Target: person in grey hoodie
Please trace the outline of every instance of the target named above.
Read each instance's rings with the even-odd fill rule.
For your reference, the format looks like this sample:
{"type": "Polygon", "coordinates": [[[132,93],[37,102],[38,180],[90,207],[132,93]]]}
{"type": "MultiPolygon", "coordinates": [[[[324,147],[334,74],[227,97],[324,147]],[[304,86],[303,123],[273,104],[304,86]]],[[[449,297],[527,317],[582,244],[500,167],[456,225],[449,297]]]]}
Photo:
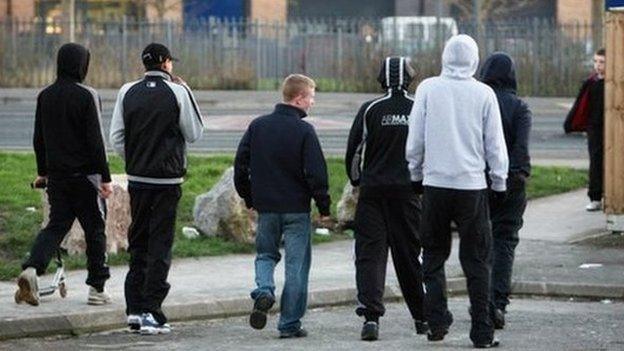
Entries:
{"type": "Polygon", "coordinates": [[[517,87],[514,62],[510,56],[498,51],[487,58],[480,72],[480,80],[494,89],[499,103],[509,161],[509,176],[507,180],[507,196],[503,202],[493,201],[490,205],[493,242],[492,248],[491,295],[491,315],[495,329],[504,329],[506,308],[509,302],[510,287],[514,257],[514,252],[519,240],[518,232],[523,224],[523,215],[527,204],[526,193],[526,180],[530,175],[531,167],[528,146],[532,115],[527,104],[516,95],[517,87]]]}
{"type": "Polygon", "coordinates": [[[487,168],[494,198],[500,201],[505,197],[508,160],[498,103],[494,90],[473,78],[478,66],[478,45],[469,35],[456,35],[446,43],[442,56],[442,72],[440,76],[429,78],[421,82],[416,91],[414,104],[409,119],[409,130],[406,145],[406,158],[415,189],[422,189],[423,195],[421,230],[423,249],[423,279],[425,286],[425,316],[430,328],[428,335],[429,341],[439,341],[444,338],[453,320],[447,305],[444,265],[451,252],[451,220],[457,224],[460,240],[460,261],[466,278],[471,307],[472,323],[470,337],[475,347],[484,348],[498,346],[489,312],[490,266],[488,262],[491,240],[486,173],[487,168]]]}

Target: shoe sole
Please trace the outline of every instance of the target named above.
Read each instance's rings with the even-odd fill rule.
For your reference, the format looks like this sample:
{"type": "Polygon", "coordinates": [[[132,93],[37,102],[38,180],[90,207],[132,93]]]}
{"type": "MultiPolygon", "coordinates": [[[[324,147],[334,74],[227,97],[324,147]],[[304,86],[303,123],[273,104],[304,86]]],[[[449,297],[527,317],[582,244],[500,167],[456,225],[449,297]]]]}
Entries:
{"type": "Polygon", "coordinates": [[[428,341],[436,342],[438,341],[442,341],[444,338],[447,333],[448,335],[448,331],[440,331],[442,332],[428,333],[427,336],[428,341]]]}
{"type": "Polygon", "coordinates": [[[261,300],[258,300],[258,306],[254,309],[250,315],[249,322],[251,327],[255,329],[262,329],[266,326],[267,322],[267,314],[273,303],[272,301],[266,298],[261,298],[261,300]]]}
{"type": "Polygon", "coordinates": [[[251,327],[255,329],[262,329],[266,326],[267,322],[267,313],[263,311],[259,310],[255,310],[250,314],[250,318],[249,322],[251,327]]]}
{"type": "Polygon", "coordinates": [[[148,327],[141,327],[140,331],[139,331],[141,335],[152,335],[167,334],[171,332],[171,330],[169,329],[156,328],[148,327]]]}
{"type": "Polygon", "coordinates": [[[28,279],[23,277],[19,277],[17,282],[18,286],[18,290],[16,292],[14,297],[17,304],[20,304],[21,302],[25,302],[33,306],[39,306],[39,299],[34,296],[32,287],[28,279]]]}
{"type": "Polygon", "coordinates": [[[109,304],[112,302],[109,300],[95,300],[89,299],[87,302],[88,305],[92,305],[97,306],[109,304]]]}
{"type": "Polygon", "coordinates": [[[361,340],[366,341],[374,341],[378,340],[378,336],[374,335],[368,335],[364,336],[361,336],[361,340]]]}
{"type": "Polygon", "coordinates": [[[482,349],[489,348],[496,348],[500,346],[500,342],[498,341],[494,341],[494,342],[487,344],[476,344],[475,343],[474,348],[482,349]]]}

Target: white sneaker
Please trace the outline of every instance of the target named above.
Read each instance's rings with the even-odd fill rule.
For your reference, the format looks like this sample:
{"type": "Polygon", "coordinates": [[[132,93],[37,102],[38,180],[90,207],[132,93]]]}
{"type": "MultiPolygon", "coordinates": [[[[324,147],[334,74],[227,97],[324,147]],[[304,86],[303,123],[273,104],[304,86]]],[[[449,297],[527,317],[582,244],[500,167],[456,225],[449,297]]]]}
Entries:
{"type": "Polygon", "coordinates": [[[147,335],[166,334],[171,332],[171,328],[169,324],[165,323],[161,324],[156,321],[151,313],[144,313],[142,317],[141,324],[140,333],[143,335],[147,335]]]}
{"type": "Polygon", "coordinates": [[[23,271],[18,277],[17,281],[18,289],[15,293],[14,298],[17,304],[24,302],[34,306],[39,306],[38,279],[35,267],[29,267],[23,271]]]}
{"type": "Polygon", "coordinates": [[[127,316],[127,324],[130,332],[135,333],[139,333],[141,329],[142,323],[142,316],[140,315],[132,314],[127,316]]]}
{"type": "Polygon", "coordinates": [[[601,201],[592,201],[585,207],[586,211],[594,212],[592,211],[598,211],[602,210],[602,205],[601,201]]]}
{"type": "Polygon", "coordinates": [[[98,292],[94,287],[90,287],[88,296],[88,300],[87,304],[92,305],[101,305],[110,304],[111,302],[111,297],[104,289],[102,292],[98,292]]]}

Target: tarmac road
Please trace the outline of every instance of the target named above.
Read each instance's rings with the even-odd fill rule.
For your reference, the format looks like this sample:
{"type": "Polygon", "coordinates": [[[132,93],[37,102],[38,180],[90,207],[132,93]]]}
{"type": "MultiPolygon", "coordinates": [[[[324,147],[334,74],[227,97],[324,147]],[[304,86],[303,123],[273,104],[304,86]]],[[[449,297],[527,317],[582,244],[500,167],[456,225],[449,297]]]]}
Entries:
{"type": "MultiPolygon", "coordinates": [[[[388,310],[380,325],[380,340],[371,343],[358,340],[362,321],[354,313],[354,306],[348,306],[311,310],[304,319],[304,326],[309,330],[309,337],[302,339],[281,340],[277,338],[276,316],[271,316],[266,329],[261,331],[252,330],[248,325],[247,316],[219,320],[176,323],[172,334],[157,336],[142,336],[128,333],[123,330],[77,337],[35,338],[11,340],[0,343],[0,350],[146,350],[385,350],[467,350],[472,346],[468,336],[470,324],[467,309],[467,297],[450,298],[450,308],[456,318],[446,339],[441,342],[428,342],[425,336],[416,335],[406,307],[401,303],[388,304],[388,310]]],[[[508,312],[506,329],[495,334],[501,341],[501,350],[624,350],[624,302],[598,301],[554,300],[525,298],[513,300],[508,312]]]]}
{"type": "MultiPolygon", "coordinates": [[[[191,152],[228,153],[234,152],[247,125],[254,117],[270,111],[280,96],[275,92],[237,91],[199,91],[196,95],[208,129],[203,138],[190,146],[191,152]]],[[[531,137],[530,150],[534,159],[583,160],[583,165],[587,157],[586,144],[583,135],[564,136],[562,129],[562,122],[572,102],[570,98],[526,98],[534,114],[533,127],[531,137]]],[[[361,103],[376,96],[371,94],[317,93],[316,104],[307,120],[315,125],[325,154],[343,156],[351,123],[361,103]]],[[[0,90],[0,149],[17,149],[32,150],[32,133],[34,118],[36,90],[0,90]]],[[[103,119],[104,131],[107,137],[115,98],[115,90],[106,90],[101,92],[103,99],[103,119]]]]}

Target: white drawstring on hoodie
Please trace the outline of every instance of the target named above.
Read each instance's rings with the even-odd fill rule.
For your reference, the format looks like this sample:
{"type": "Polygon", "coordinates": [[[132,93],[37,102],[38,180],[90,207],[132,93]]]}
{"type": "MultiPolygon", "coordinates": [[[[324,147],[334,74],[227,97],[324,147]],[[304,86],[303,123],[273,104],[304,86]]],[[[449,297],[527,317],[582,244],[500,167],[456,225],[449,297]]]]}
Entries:
{"type": "Polygon", "coordinates": [[[444,188],[467,190],[478,190],[488,188],[485,177],[486,163],[489,167],[489,175],[492,189],[496,191],[505,191],[508,166],[508,160],[499,108],[495,93],[490,87],[473,78],[479,63],[477,43],[468,35],[456,35],[447,42],[442,55],[442,72],[440,76],[429,78],[421,82],[416,91],[414,104],[409,119],[409,132],[406,144],[406,156],[412,181],[423,181],[423,185],[444,188]]]}

